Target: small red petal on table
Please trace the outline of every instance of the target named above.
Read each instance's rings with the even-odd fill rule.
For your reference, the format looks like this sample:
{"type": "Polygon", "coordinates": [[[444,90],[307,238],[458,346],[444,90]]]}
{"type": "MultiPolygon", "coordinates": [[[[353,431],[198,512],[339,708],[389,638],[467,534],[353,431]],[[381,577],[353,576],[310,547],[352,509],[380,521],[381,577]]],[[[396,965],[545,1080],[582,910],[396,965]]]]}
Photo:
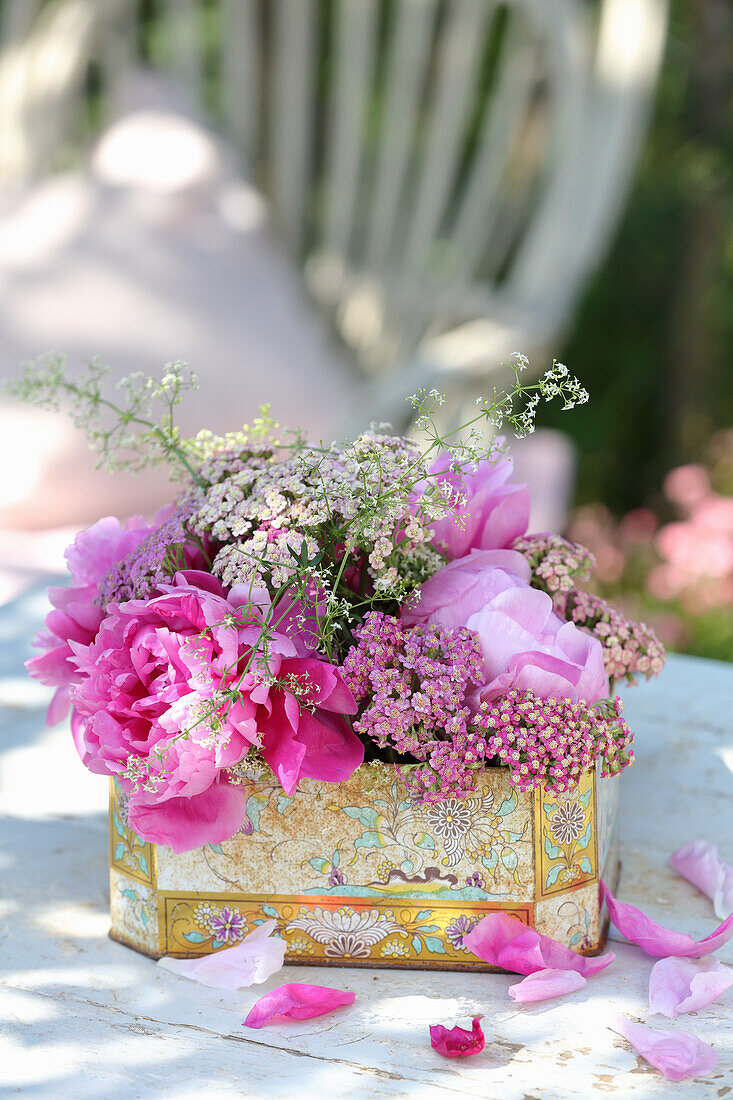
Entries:
{"type": "Polygon", "coordinates": [[[669,1031],[656,1030],[636,1023],[620,1015],[615,1017],[610,1026],[625,1038],[651,1065],[660,1070],[667,1079],[677,1081],[710,1073],[716,1067],[718,1056],[714,1049],[691,1033],[679,1030],[669,1031]]]}
{"type": "Polygon", "coordinates": [[[340,1007],[352,1004],[355,999],[355,993],[331,988],[299,983],[289,983],[281,986],[260,998],[253,1006],[244,1022],[243,1026],[257,1029],[279,1017],[296,1020],[308,1019],[320,1016],[340,1007]]]}
{"type": "Polygon", "coordinates": [[[518,1003],[531,1003],[565,995],[576,991],[586,985],[586,978],[576,970],[552,969],[544,969],[527,976],[520,982],[510,987],[508,991],[510,996],[518,1003]]]}
{"type": "Polygon", "coordinates": [[[601,882],[602,899],[606,902],[612,923],[627,939],[653,957],[681,957],[698,958],[712,953],[725,944],[733,935],[733,913],[717,929],[700,941],[696,941],[686,934],[664,928],[631,904],[621,902],[614,898],[606,884],[601,882]]]}
{"type": "Polygon", "coordinates": [[[615,956],[612,952],[593,958],[584,957],[552,938],[541,934],[505,913],[500,911],[486,915],[463,939],[463,945],[482,960],[507,971],[528,975],[547,969],[576,971],[588,978],[611,964],[615,956]]]}
{"type": "Polygon", "coordinates": [[[485,1039],[480,1023],[480,1017],[474,1017],[471,1031],[457,1026],[449,1029],[439,1024],[429,1026],[431,1046],[441,1055],[448,1058],[466,1057],[478,1053],[484,1049],[485,1039]]]}

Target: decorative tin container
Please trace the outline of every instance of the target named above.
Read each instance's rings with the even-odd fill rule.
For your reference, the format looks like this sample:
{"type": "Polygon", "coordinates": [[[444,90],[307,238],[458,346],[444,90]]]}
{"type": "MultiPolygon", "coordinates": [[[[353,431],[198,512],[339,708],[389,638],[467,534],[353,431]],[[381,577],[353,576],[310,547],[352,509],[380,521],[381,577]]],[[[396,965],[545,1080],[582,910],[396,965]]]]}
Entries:
{"type": "Polygon", "coordinates": [[[269,773],[247,772],[241,780],[247,791],[247,819],[239,833],[226,842],[176,856],[169,848],[144,843],[127,827],[124,795],[112,784],[110,809],[111,937],[151,956],[193,957],[238,942],[256,924],[273,917],[287,945],[287,964],[492,970],[463,948],[463,936],[483,915],[500,909],[584,954],[596,954],[606,943],[606,922],[599,906],[599,877],[614,887],[619,865],[614,843],[618,779],[602,779],[599,771],[585,773],[577,790],[557,798],[543,790],[521,793],[510,783],[508,769],[485,769],[475,795],[426,807],[413,806],[391,766],[363,764],[349,780],[338,785],[307,780],[294,797],[287,797],[269,773]]]}

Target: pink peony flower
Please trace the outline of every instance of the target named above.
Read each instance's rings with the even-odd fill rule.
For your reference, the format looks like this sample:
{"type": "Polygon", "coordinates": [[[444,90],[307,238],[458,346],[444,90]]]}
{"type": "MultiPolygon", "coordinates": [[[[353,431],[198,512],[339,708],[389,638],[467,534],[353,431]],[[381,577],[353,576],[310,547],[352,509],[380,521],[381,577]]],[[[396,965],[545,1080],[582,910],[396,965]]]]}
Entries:
{"type": "Polygon", "coordinates": [[[99,586],[111,568],[140,544],[153,529],[153,525],[137,515],[127,520],[124,526],[114,517],[106,517],[78,534],[65,553],[71,576],[70,586],[49,587],[48,594],[54,609],[46,616],[45,627],[34,640],[34,646],[45,651],[40,655],[32,658],[25,664],[31,675],[45,684],[57,688],[47,712],[47,724],[52,725],[64,718],[69,709],[69,688],[82,679],[74,662],[70,642],[88,646],[93,640],[105,615],[103,608],[95,603],[99,593],[99,586]]]}
{"type": "Polygon", "coordinates": [[[408,599],[401,612],[402,623],[406,626],[436,624],[444,628],[460,628],[465,626],[468,618],[488,604],[493,598],[510,589],[529,585],[532,570],[524,555],[515,550],[471,550],[466,556],[449,562],[421,585],[418,593],[408,599]]]}
{"type": "Polygon", "coordinates": [[[410,601],[401,616],[406,624],[433,623],[453,627],[466,627],[478,634],[484,657],[485,682],[469,701],[475,710],[482,701],[493,701],[511,689],[530,690],[543,699],[557,697],[593,703],[609,694],[609,685],[604,666],[602,646],[599,641],[570,622],[564,622],[554,611],[551,596],[529,586],[526,576],[527,562],[514,551],[473,552],[464,558],[450,563],[436,573],[421,587],[419,599],[410,601]]]}
{"type": "Polygon", "coordinates": [[[92,771],[117,777],[129,795],[129,821],[141,837],[182,851],[229,838],[246,818],[244,790],[229,781],[227,773],[256,744],[290,795],[302,776],[331,781],[345,780],[363,759],[363,746],[343,717],[357,708],[336,667],[298,654],[294,641],[275,630],[269,639],[267,663],[261,655],[248,665],[261,630],[260,610],[251,606],[244,613],[217,579],[204,572],[182,572],[154,598],[110,605],[92,644],[70,642],[81,679],[71,693],[83,761],[92,771]],[[148,781],[141,785],[130,780],[129,765],[142,761],[148,781]],[[237,686],[237,697],[226,694],[237,686]]]}
{"type": "Polygon", "coordinates": [[[449,501],[457,507],[455,513],[433,523],[433,544],[450,559],[463,557],[472,549],[502,549],[510,547],[514,539],[526,533],[529,519],[530,496],[528,485],[507,484],[513,472],[513,462],[510,456],[500,451],[502,440],[497,440],[497,448],[490,459],[478,463],[473,474],[452,470],[452,457],[448,453],[439,455],[430,467],[430,481],[450,490],[449,501]]]}

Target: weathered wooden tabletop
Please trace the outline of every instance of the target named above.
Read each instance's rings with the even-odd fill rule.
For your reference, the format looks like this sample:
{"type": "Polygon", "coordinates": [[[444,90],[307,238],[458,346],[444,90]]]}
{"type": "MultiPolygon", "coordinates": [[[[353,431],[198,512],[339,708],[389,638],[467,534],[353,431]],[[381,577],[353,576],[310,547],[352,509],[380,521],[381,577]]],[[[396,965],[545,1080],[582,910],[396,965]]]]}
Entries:
{"type": "MultiPolygon", "coordinates": [[[[26,680],[22,666],[31,636],[46,608],[40,591],[0,610],[0,829],[0,916],[0,1092],[47,1099],[229,1097],[323,1099],[394,1097],[436,1098],[587,1098],[592,1092],[624,1097],[733,1097],[733,998],[673,1023],[656,1016],[652,1026],[689,1029],[716,1046],[721,1061],[711,1076],[674,1086],[645,1062],[606,1025],[614,1010],[645,1021],[651,960],[635,947],[613,944],[617,961],[578,994],[522,1008],[508,998],[509,976],[367,970],[287,968],[264,985],[230,994],[204,988],[159,970],[154,963],[108,940],[106,781],[87,773],[77,759],[67,729],[45,731],[42,718],[48,691],[26,680]],[[329,984],[357,992],[354,1006],[316,1020],[245,1031],[241,1022],[257,996],[286,980],[329,984]],[[472,1014],[482,1014],[487,1043],[482,1055],[459,1061],[446,1061],[430,1049],[427,1028],[433,1022],[469,1024],[472,1014]]],[[[624,864],[620,893],[662,923],[701,937],[718,925],[710,903],[666,866],[667,857],[679,844],[700,836],[717,840],[727,860],[733,860],[733,666],[675,656],[657,682],[627,692],[627,711],[636,735],[638,764],[622,777],[621,835],[624,864]]],[[[717,954],[723,962],[733,963],[733,941],[717,954]]]]}

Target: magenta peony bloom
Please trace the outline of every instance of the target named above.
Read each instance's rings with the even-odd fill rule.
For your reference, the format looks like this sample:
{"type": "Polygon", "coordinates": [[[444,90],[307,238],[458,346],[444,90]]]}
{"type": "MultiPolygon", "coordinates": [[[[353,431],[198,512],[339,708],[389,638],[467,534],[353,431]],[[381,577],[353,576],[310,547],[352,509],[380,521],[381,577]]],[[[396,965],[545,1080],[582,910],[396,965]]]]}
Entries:
{"type": "Polygon", "coordinates": [[[530,496],[528,485],[506,484],[514,471],[511,456],[495,450],[493,458],[478,463],[473,474],[451,470],[452,460],[450,454],[440,454],[430,466],[431,481],[450,486],[450,502],[457,505],[456,512],[432,524],[434,532],[432,543],[450,559],[462,558],[472,549],[504,549],[510,547],[514,539],[526,533],[529,520],[530,496]]]}
{"type": "Polygon", "coordinates": [[[227,770],[242,759],[253,745],[257,745],[289,795],[303,776],[332,781],[345,780],[363,759],[363,746],[343,717],[357,708],[337,669],[323,661],[300,656],[292,639],[275,631],[269,640],[267,666],[259,656],[245,671],[261,629],[258,609],[250,607],[244,614],[217,579],[200,571],[181,572],[153,598],[111,605],[92,644],[70,643],[81,679],[71,694],[84,764],[92,771],[117,777],[129,795],[129,823],[144,839],[169,845],[177,852],[228,839],[246,818],[244,790],[228,780],[227,770]],[[127,773],[131,760],[141,759],[151,782],[134,784],[127,773]],[[238,694],[234,701],[226,693],[237,686],[238,694]]]}
{"type": "Polygon", "coordinates": [[[33,644],[45,652],[25,662],[30,674],[43,683],[57,688],[47,712],[47,724],[52,725],[64,718],[68,711],[70,686],[79,682],[81,677],[74,662],[70,642],[87,645],[93,641],[104,617],[104,609],[95,603],[99,593],[99,586],[111,568],[140,544],[154,527],[141,517],[137,516],[127,520],[124,526],[114,517],[106,517],[78,534],[65,553],[71,576],[70,586],[49,587],[49,597],[54,609],[46,616],[45,627],[35,638],[33,644]]]}
{"type": "Polygon", "coordinates": [[[511,689],[530,690],[543,699],[554,697],[593,703],[609,694],[609,683],[604,667],[603,650],[598,640],[572,623],[566,623],[554,612],[552,599],[545,593],[529,586],[525,559],[515,551],[475,551],[446,565],[421,586],[419,598],[411,600],[403,610],[402,619],[406,624],[437,623],[445,627],[467,627],[479,636],[484,657],[485,682],[470,700],[472,706],[501,697],[511,689]]]}

